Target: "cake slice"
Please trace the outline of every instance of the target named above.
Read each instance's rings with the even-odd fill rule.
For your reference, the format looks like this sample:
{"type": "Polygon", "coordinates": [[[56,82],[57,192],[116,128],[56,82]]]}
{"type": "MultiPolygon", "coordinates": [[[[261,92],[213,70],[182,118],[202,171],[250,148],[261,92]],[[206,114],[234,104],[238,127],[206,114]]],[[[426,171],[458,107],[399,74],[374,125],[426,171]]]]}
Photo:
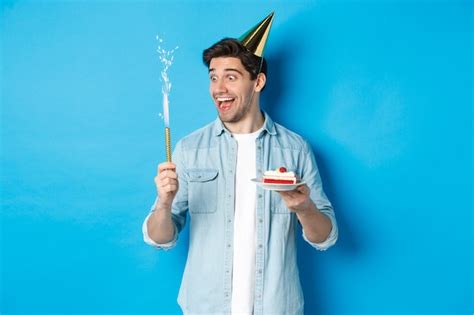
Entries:
{"type": "Polygon", "coordinates": [[[274,184],[296,184],[297,179],[294,172],[287,172],[286,168],[284,167],[279,167],[279,168],[275,170],[265,171],[263,177],[263,183],[274,184]]]}

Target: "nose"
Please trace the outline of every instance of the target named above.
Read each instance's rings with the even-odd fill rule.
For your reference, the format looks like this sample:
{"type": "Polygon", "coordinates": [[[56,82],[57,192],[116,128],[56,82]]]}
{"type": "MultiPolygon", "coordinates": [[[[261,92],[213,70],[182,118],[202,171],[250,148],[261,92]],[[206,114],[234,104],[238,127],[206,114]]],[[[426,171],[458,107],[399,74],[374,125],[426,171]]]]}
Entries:
{"type": "Polygon", "coordinates": [[[223,93],[227,92],[227,90],[226,85],[224,80],[220,79],[216,79],[216,80],[212,82],[213,90],[216,93],[223,93]]]}

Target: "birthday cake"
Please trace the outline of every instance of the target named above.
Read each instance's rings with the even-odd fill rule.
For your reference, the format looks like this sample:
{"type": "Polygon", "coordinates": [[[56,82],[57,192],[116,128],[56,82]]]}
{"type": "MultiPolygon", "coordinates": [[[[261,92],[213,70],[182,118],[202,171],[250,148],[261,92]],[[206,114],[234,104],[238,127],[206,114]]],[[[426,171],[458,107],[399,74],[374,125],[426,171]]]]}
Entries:
{"type": "Polygon", "coordinates": [[[297,180],[294,172],[287,172],[287,171],[285,167],[280,167],[275,170],[265,171],[263,177],[263,183],[272,184],[296,184],[297,180]]]}

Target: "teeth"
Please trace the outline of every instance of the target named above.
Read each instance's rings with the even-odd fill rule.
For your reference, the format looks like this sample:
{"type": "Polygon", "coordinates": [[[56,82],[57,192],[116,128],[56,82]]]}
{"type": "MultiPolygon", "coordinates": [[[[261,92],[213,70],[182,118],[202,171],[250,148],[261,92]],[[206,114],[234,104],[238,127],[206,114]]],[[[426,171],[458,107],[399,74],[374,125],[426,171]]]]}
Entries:
{"type": "Polygon", "coordinates": [[[221,102],[230,101],[234,100],[232,99],[234,98],[224,97],[218,97],[217,100],[221,102]]]}

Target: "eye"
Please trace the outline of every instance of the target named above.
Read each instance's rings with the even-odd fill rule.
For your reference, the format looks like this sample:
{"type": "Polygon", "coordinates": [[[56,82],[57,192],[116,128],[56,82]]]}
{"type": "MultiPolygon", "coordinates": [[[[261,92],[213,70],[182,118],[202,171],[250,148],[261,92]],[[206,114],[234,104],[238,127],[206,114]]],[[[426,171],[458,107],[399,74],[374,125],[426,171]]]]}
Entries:
{"type": "Polygon", "coordinates": [[[227,77],[229,81],[235,81],[237,79],[235,75],[230,75],[227,77]]]}
{"type": "Polygon", "coordinates": [[[213,82],[217,80],[217,77],[215,75],[211,75],[210,77],[210,81],[214,81],[213,82]]]}

